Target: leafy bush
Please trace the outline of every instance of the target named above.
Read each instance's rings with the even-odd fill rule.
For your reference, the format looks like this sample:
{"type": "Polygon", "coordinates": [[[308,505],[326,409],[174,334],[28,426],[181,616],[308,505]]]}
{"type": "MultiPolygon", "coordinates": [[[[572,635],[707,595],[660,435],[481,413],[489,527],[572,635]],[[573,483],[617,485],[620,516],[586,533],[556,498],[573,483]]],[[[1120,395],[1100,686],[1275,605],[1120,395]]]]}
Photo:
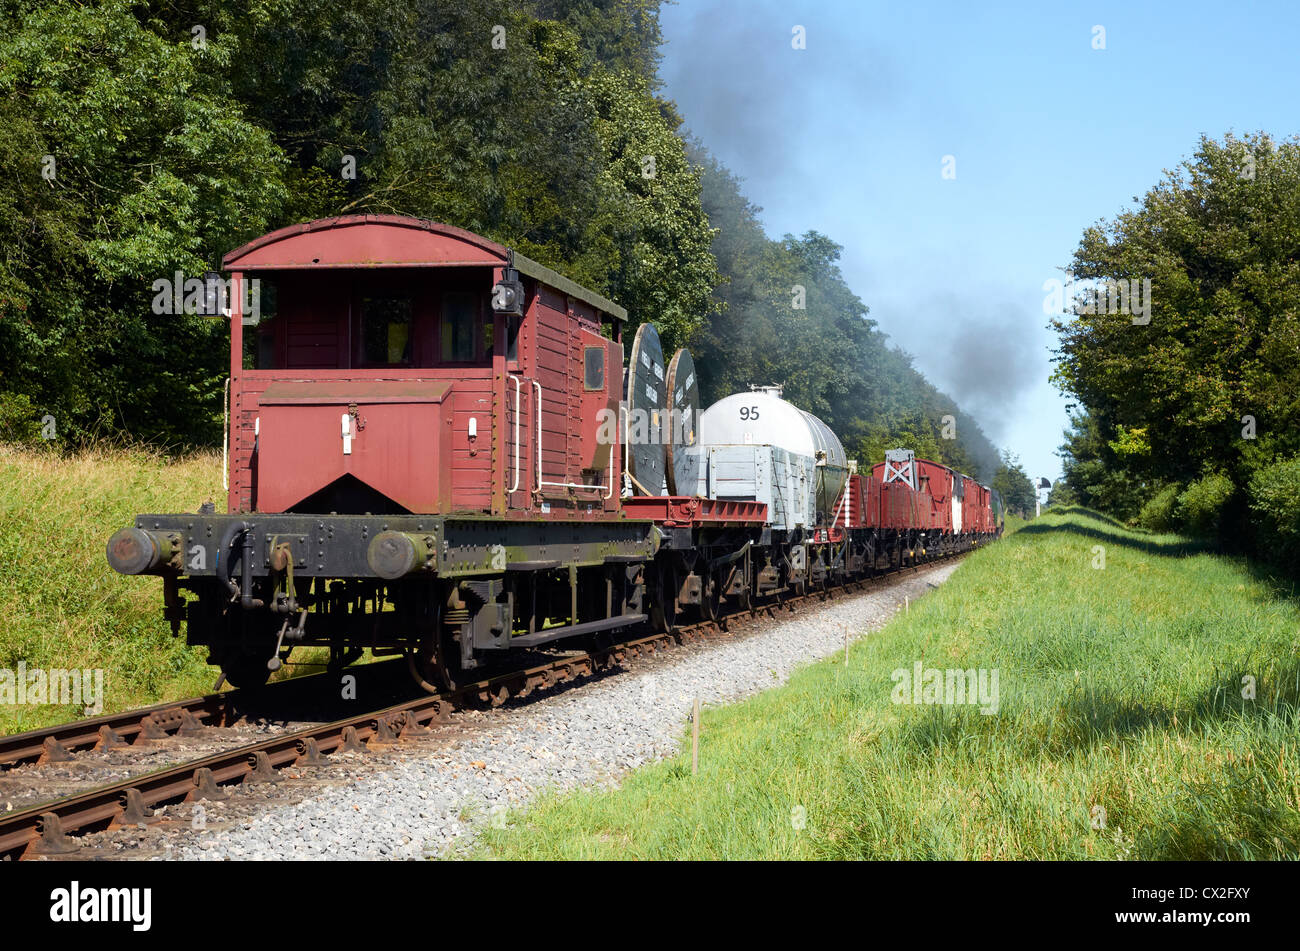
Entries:
{"type": "Polygon", "coordinates": [[[1260,540],[1265,548],[1283,554],[1300,551],[1300,456],[1276,462],[1256,472],[1248,485],[1249,504],[1260,532],[1260,540]]]}
{"type": "Polygon", "coordinates": [[[41,417],[27,395],[22,393],[0,392],[0,442],[25,443],[39,442],[41,426],[41,417]]]}
{"type": "Polygon", "coordinates": [[[1177,506],[1180,490],[1179,484],[1172,484],[1163,488],[1144,504],[1137,518],[1137,524],[1146,529],[1157,532],[1172,532],[1178,527],[1178,517],[1177,506]]]}
{"type": "Polygon", "coordinates": [[[1211,473],[1190,484],[1187,489],[1178,496],[1178,516],[1183,528],[1192,534],[1209,535],[1217,531],[1225,505],[1235,492],[1235,486],[1227,476],[1220,473],[1211,473]]]}

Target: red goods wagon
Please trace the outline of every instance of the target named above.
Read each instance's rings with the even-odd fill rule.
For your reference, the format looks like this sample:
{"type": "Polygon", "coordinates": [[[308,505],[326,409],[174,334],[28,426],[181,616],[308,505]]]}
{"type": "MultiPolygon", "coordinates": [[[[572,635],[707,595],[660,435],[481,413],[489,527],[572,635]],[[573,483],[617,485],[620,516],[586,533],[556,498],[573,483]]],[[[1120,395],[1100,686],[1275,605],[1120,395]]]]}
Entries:
{"type": "Polygon", "coordinates": [[[945,533],[952,532],[952,499],[954,472],[947,466],[926,460],[916,459],[916,465],[918,484],[921,489],[929,494],[931,498],[932,522],[929,530],[945,533]]]}
{"type": "Polygon", "coordinates": [[[981,532],[990,534],[996,532],[995,517],[993,510],[991,488],[980,485],[981,499],[981,532]]]}
{"type": "Polygon", "coordinates": [[[881,485],[880,522],[881,527],[901,532],[918,527],[918,496],[905,483],[892,482],[881,485]]]}
{"type": "Polygon", "coordinates": [[[921,490],[916,493],[917,503],[917,526],[920,530],[929,532],[934,530],[939,519],[938,513],[936,512],[933,499],[927,491],[921,490]]]}
{"type": "Polygon", "coordinates": [[[899,531],[924,530],[933,520],[931,498],[917,491],[914,487],[916,477],[910,462],[900,467],[897,463],[886,462],[874,465],[872,470],[873,478],[880,484],[882,493],[882,515],[879,523],[881,527],[899,531]]]}
{"type": "Polygon", "coordinates": [[[546,514],[551,518],[609,518],[618,513],[618,425],[608,426],[609,439],[597,439],[600,413],[617,415],[621,382],[623,309],[505,248],[458,228],[395,216],[350,216],[283,228],[232,252],[223,261],[235,284],[257,280],[262,319],[246,328],[235,293],[232,339],[229,512],[404,511],[424,513],[546,514]],[[492,309],[493,287],[517,281],[522,300],[518,315],[492,309]]]}
{"type": "Polygon", "coordinates": [[[881,486],[879,480],[872,476],[853,473],[849,478],[847,490],[848,506],[848,529],[867,529],[880,527],[880,492],[881,486]]]}
{"type": "Polygon", "coordinates": [[[646,568],[661,547],[652,521],[625,517],[618,496],[623,473],[618,413],[622,390],[622,308],[510,249],[458,228],[412,218],[363,215],[320,220],[278,230],[229,253],[223,263],[231,274],[228,511],[141,516],[109,542],[109,561],[120,573],[165,575],[166,616],[195,644],[204,644],[235,686],[257,686],[279,665],[282,647],[326,646],[348,659],[367,647],[404,650],[421,684],[448,683],[452,671],[472,669],[493,652],[637,624],[645,619],[646,568]]]}
{"type": "Polygon", "coordinates": [[[884,463],[878,463],[872,467],[872,478],[880,487],[880,501],[878,527],[891,530],[904,530],[913,527],[915,500],[909,502],[907,498],[913,494],[909,484],[901,481],[885,481],[890,474],[890,468],[884,463]]]}
{"type": "Polygon", "coordinates": [[[963,475],[959,477],[962,481],[962,531],[967,534],[978,533],[985,531],[982,513],[987,508],[987,504],[982,501],[982,487],[972,478],[963,475]]]}

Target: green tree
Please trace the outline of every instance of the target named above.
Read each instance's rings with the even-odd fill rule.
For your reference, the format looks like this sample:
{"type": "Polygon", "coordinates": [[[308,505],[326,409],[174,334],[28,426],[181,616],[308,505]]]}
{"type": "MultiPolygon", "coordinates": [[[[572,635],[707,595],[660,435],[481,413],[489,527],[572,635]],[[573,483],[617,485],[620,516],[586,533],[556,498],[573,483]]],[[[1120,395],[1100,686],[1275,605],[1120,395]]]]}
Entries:
{"type": "Polygon", "coordinates": [[[1069,483],[1064,480],[1057,480],[1052,486],[1048,494],[1047,503],[1048,507],[1064,507],[1078,505],[1080,501],[1077,493],[1069,483]]]}
{"type": "Polygon", "coordinates": [[[0,238],[7,252],[0,259],[0,401],[13,403],[21,393],[39,413],[54,415],[61,435],[74,438],[102,429],[126,429],[168,441],[212,441],[219,433],[223,331],[222,323],[203,318],[151,314],[152,282],[175,272],[201,273],[215,262],[217,249],[232,247],[268,229],[286,195],[280,178],[285,159],[268,134],[245,117],[221,76],[238,50],[217,38],[195,49],[188,33],[166,40],[140,25],[127,0],[108,0],[94,5],[47,3],[20,13],[8,4],[0,12],[0,169],[8,185],[0,194],[0,238]]]}
{"type": "Polygon", "coordinates": [[[1008,451],[1003,451],[1001,458],[1001,463],[992,480],[992,488],[998,492],[1008,510],[1016,512],[1026,518],[1034,511],[1036,503],[1036,492],[1033,483],[1025,473],[1018,457],[1008,451]]]}
{"type": "Polygon", "coordinates": [[[218,437],[226,328],[217,320],[150,315],[151,283],[178,270],[193,276],[217,264],[222,253],[263,232],[297,221],[343,213],[390,212],[447,221],[509,244],[620,302],[639,320],[660,321],[670,344],[684,340],[703,317],[717,278],[696,170],[686,158],[675,110],[654,95],[653,67],[658,41],[657,3],[599,1],[520,6],[500,0],[343,0],[325,5],[307,0],[210,0],[147,6],[116,0],[73,6],[49,1],[27,8],[0,8],[0,168],[15,185],[0,197],[0,234],[8,251],[0,266],[0,412],[10,437],[28,432],[27,409],[54,412],[64,436],[123,429],[145,439],[211,443],[218,437]],[[57,177],[42,179],[42,158],[48,154],[57,162],[57,177]]]}
{"type": "MultiPolygon", "coordinates": [[[[1295,359],[1300,346],[1300,141],[1277,142],[1262,133],[1242,137],[1202,138],[1195,154],[1146,193],[1138,207],[1085,230],[1071,265],[1076,277],[1104,283],[1150,281],[1149,324],[1109,309],[1052,321],[1060,337],[1055,383],[1087,407],[1090,445],[1083,455],[1073,451],[1072,485],[1085,496],[1108,500],[1116,514],[1135,514],[1132,494],[1116,483],[1121,480],[1144,490],[1157,485],[1194,482],[1206,471],[1219,472],[1239,491],[1263,464],[1300,451],[1300,362],[1295,359]]],[[[1218,523],[1227,531],[1239,525],[1246,506],[1239,492],[1218,523]]]]}
{"type": "Polygon", "coordinates": [[[1123,462],[1103,435],[1098,419],[1085,411],[1070,415],[1071,425],[1057,454],[1062,459],[1063,477],[1055,485],[1067,487],[1075,503],[1106,512],[1122,520],[1134,520],[1148,499],[1162,486],[1156,482],[1143,480],[1125,468],[1123,462]]]}
{"type": "Polygon", "coordinates": [[[581,38],[584,47],[596,61],[613,71],[629,71],[648,81],[657,89],[659,84],[657,74],[661,58],[660,47],[663,41],[659,18],[660,0],[536,0],[535,9],[538,18],[561,21],[581,38]]]}

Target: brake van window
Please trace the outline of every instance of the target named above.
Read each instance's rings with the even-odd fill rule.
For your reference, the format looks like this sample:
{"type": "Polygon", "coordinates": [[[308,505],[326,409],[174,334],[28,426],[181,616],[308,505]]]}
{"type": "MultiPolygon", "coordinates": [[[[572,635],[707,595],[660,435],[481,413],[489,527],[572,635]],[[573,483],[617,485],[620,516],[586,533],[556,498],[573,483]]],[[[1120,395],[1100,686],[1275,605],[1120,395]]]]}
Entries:
{"type": "Polygon", "coordinates": [[[362,352],[363,362],[368,365],[409,365],[411,361],[411,301],[409,297],[373,296],[363,298],[361,304],[362,352]]]}
{"type": "Polygon", "coordinates": [[[477,296],[471,293],[451,292],[443,295],[442,321],[442,341],[441,354],[443,363],[468,363],[476,360],[477,353],[475,327],[477,322],[477,296]]]}

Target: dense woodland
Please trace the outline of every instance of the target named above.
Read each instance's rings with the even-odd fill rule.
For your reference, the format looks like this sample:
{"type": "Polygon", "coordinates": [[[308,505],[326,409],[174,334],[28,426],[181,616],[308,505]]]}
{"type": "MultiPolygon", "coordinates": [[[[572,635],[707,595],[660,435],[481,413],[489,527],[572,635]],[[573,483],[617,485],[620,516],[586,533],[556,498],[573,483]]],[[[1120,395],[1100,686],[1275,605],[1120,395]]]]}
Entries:
{"type": "Polygon", "coordinates": [[[876,462],[888,446],[903,445],[989,480],[1027,489],[1013,459],[1002,460],[974,421],[924,379],[878,329],[838,271],[839,245],[821,233],[767,237],[738,180],[687,131],[659,84],[659,0],[331,0],[212,0],[208,2],[0,2],[0,283],[0,439],[36,440],[44,414],[54,416],[64,446],[116,435],[176,448],[219,444],[226,329],[217,319],[151,314],[152,281],[179,271],[195,276],[218,265],[221,254],[262,233],[293,222],[342,213],[395,213],[446,221],[512,246],[624,304],[636,322],[655,321],[669,347],[689,345],[700,369],[704,403],[753,383],[783,383],[788,398],[828,420],[858,459],[876,462]],[[794,286],[806,288],[805,307],[794,307],[794,286]]]}
{"type": "Polygon", "coordinates": [[[1053,493],[1053,502],[1080,502],[1155,530],[1181,530],[1221,539],[1226,545],[1278,557],[1294,566],[1300,555],[1300,140],[1275,141],[1264,133],[1202,140],[1193,153],[1136,202],[1137,206],[1085,230],[1070,267],[1076,277],[1096,282],[1151,280],[1149,324],[1112,311],[1066,315],[1052,322],[1060,337],[1055,382],[1078,401],[1061,451],[1066,476],[1053,493]]]}

